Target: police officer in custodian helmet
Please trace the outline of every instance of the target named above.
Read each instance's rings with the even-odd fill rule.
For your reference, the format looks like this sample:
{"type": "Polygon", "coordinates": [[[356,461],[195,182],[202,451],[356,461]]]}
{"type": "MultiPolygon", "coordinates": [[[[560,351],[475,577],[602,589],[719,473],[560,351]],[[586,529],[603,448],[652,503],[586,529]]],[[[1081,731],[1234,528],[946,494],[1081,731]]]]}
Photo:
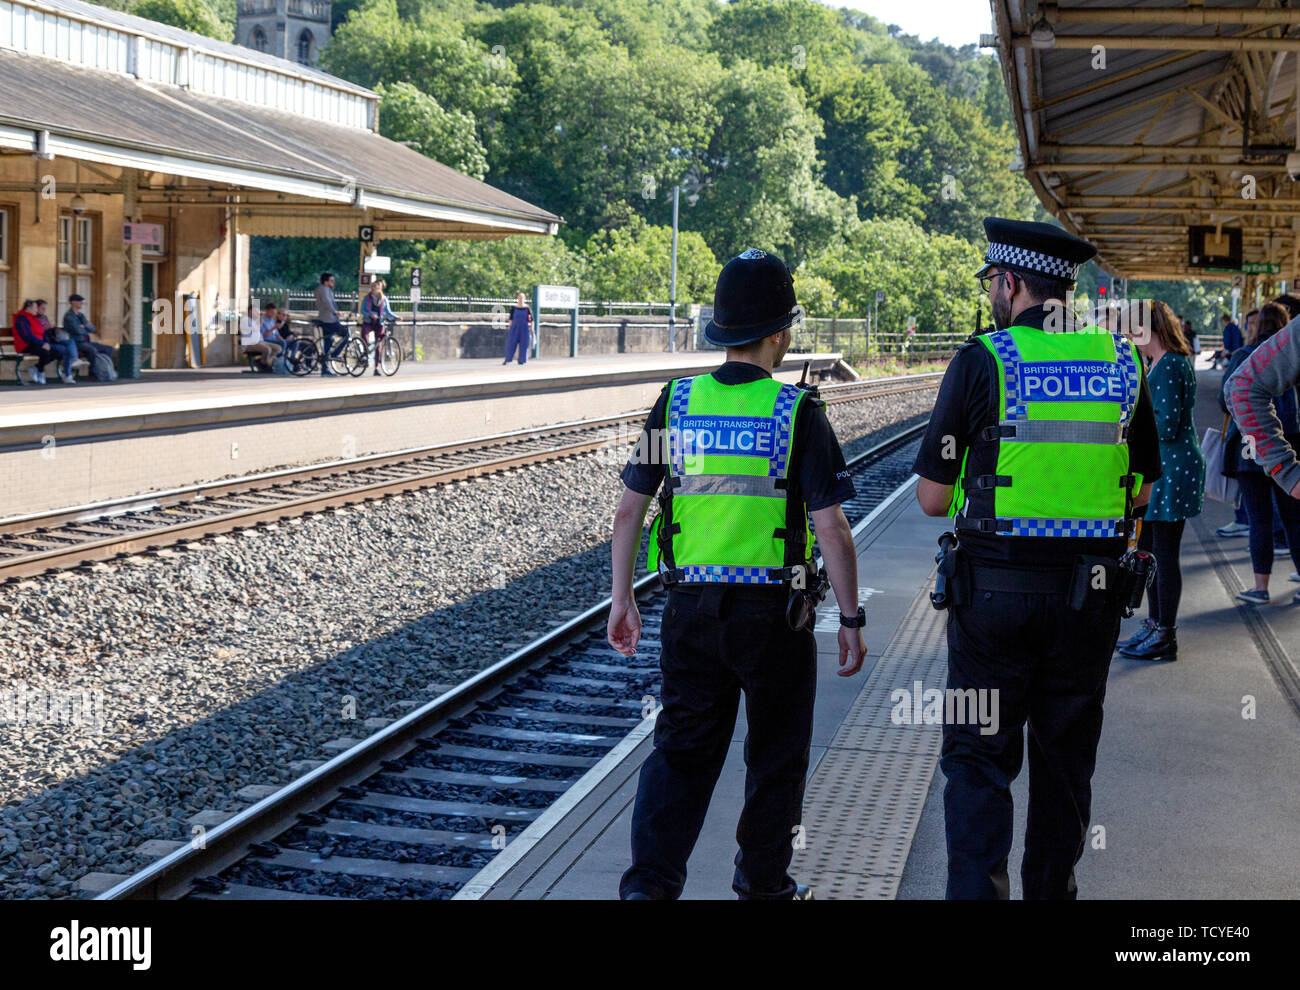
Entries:
{"type": "Polygon", "coordinates": [[[798,614],[799,588],[813,584],[809,514],[841,609],[839,674],[849,676],[860,670],[865,653],[853,539],[840,504],[856,494],[835,435],[814,392],[775,381],[771,375],[791,344],[791,329],[800,317],[790,274],[779,257],[751,249],[726,264],[716,284],[714,317],[705,330],[708,341],[726,348],[726,362],[709,374],[674,380],[664,388],[621,475],[626,487],[616,513],[613,540],[613,592],[607,639],[622,654],[634,654],[642,623],[630,588],[650,497],[660,490],[660,513],[652,526],[650,560],[670,589],[661,627],[662,708],[656,720],[653,751],[641,770],[632,824],[632,864],[620,881],[623,899],[676,899],[683,890],[687,866],[730,744],[742,690],[747,714],[745,803],[738,826],[733,890],[744,899],[789,899],[807,894],[788,876],[794,830],[800,821],[813,718],[816,650],[811,617],[798,614]]]}
{"type": "Polygon", "coordinates": [[[952,515],[959,547],[941,564],[951,588],[947,630],[950,690],[988,692],[999,713],[999,731],[985,735],[978,724],[944,724],[941,765],[947,780],[944,794],[950,898],[1007,898],[1013,815],[1010,784],[1020,772],[1028,725],[1029,805],[1021,878],[1026,899],[1075,898],[1074,866],[1084,851],[1106,679],[1125,601],[1143,582],[1136,557],[1126,553],[1126,539],[1160,472],[1157,431],[1143,367],[1131,342],[1118,333],[1075,323],[1067,299],[1079,267],[1096,253],[1092,245],[1053,225],[988,218],[986,262],[976,275],[989,294],[996,330],[966,342],[948,366],[914,470],[920,477],[916,496],[928,515],[952,515]]]}

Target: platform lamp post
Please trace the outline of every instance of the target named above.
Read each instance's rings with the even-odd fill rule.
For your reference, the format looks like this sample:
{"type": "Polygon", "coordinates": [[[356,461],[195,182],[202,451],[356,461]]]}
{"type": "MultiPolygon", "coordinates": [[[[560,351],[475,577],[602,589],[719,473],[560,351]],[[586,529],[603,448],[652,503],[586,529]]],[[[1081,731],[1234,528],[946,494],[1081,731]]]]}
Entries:
{"type": "Polygon", "coordinates": [[[669,337],[669,353],[675,353],[675,318],[677,274],[679,202],[680,186],[675,185],[673,191],[672,230],[671,245],[670,280],[669,337]]]}

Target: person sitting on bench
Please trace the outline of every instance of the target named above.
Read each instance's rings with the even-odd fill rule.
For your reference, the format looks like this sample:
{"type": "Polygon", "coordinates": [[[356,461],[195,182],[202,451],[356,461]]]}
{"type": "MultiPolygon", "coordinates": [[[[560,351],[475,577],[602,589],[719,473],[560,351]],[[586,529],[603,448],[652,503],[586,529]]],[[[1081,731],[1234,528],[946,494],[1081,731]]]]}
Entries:
{"type": "Polygon", "coordinates": [[[68,308],[62,316],[62,327],[74,345],[77,354],[89,361],[93,371],[95,359],[98,354],[105,354],[114,365],[117,359],[114,347],[91,340],[90,335],[97,332],[95,327],[88,319],[83,311],[84,297],[73,292],[68,298],[68,308]]]}
{"type": "Polygon", "coordinates": [[[19,354],[31,354],[37,357],[37,364],[31,371],[31,380],[38,384],[46,384],[44,367],[51,362],[59,360],[59,377],[66,385],[75,383],[71,368],[76,353],[71,342],[61,342],[46,338],[44,327],[38,317],[36,300],[24,300],[23,309],[13,315],[12,324],[15,349],[19,354]]]}
{"type": "Polygon", "coordinates": [[[264,339],[256,306],[250,302],[245,317],[241,319],[241,345],[246,356],[253,356],[264,370],[271,371],[276,357],[280,354],[283,348],[281,344],[264,339]]]}

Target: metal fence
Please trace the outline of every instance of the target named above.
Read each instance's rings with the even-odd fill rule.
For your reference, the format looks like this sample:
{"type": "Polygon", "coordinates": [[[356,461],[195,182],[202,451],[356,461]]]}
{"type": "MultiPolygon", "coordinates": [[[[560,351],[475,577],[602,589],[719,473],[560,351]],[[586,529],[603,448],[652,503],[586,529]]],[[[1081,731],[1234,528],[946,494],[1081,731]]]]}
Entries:
{"type": "MultiPolygon", "coordinates": [[[[423,295],[418,304],[419,313],[453,312],[458,313],[481,312],[506,316],[515,304],[515,297],[479,297],[464,295],[423,295]]],[[[606,300],[583,300],[579,302],[579,316],[669,315],[671,304],[664,302],[633,302],[606,300]]],[[[294,313],[315,311],[314,291],[288,290],[281,288],[254,288],[251,294],[255,301],[272,302],[294,313]]],[[[341,312],[355,312],[359,302],[357,292],[337,292],[334,298],[341,312]]],[[[410,312],[414,309],[409,294],[387,293],[389,303],[394,312],[410,312]]],[[[683,306],[678,305],[678,321],[690,322],[683,306]]],[[[531,296],[526,301],[531,305],[531,296]]]]}
{"type": "MultiPolygon", "coordinates": [[[[965,334],[873,329],[868,319],[806,318],[795,333],[792,350],[799,352],[839,352],[851,363],[890,361],[908,364],[947,359],[965,339],[965,334]]],[[[414,327],[464,330],[468,314],[482,313],[487,318],[477,322],[504,327],[511,307],[516,304],[514,298],[455,295],[422,296],[416,308],[406,293],[388,295],[389,307],[402,316],[417,312],[414,327]]],[[[581,300],[578,309],[582,330],[609,328],[616,323],[624,329],[652,330],[662,327],[667,350],[666,320],[671,309],[667,302],[635,302],[604,300],[581,300]]],[[[314,294],[310,291],[263,288],[251,290],[254,301],[273,302],[287,310],[294,321],[308,323],[315,314],[314,294]]],[[[704,340],[701,323],[691,318],[686,307],[679,306],[676,318],[679,333],[694,324],[694,333],[687,332],[685,346],[700,350],[720,350],[704,340]]],[[[334,297],[341,313],[356,315],[359,300],[356,292],[339,292],[334,297]]],[[[539,327],[568,328],[568,313],[546,311],[538,322],[539,327]]]]}
{"type": "Polygon", "coordinates": [[[849,363],[869,363],[873,361],[890,360],[906,363],[948,359],[966,339],[966,334],[874,329],[866,319],[806,318],[795,335],[793,349],[808,352],[841,352],[849,363]]]}

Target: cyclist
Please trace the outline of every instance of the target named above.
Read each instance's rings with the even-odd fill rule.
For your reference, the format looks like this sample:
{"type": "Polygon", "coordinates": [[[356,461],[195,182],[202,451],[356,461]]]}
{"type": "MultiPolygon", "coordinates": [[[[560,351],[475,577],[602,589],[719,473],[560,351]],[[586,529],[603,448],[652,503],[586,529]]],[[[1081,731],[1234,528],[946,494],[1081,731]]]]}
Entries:
{"type": "Polygon", "coordinates": [[[341,323],[333,292],[335,281],[333,274],[329,272],[323,272],[315,292],[315,300],[318,312],[316,322],[321,328],[323,337],[324,351],[321,362],[322,376],[333,376],[334,372],[330,369],[329,359],[338,357],[346,346],[347,334],[341,323]]]}
{"type": "Polygon", "coordinates": [[[387,322],[396,322],[397,318],[389,306],[387,298],[384,292],[385,282],[377,279],[371,284],[369,293],[363,299],[361,309],[361,334],[369,352],[374,355],[374,375],[380,375],[380,351],[387,334],[387,322]],[[370,349],[370,336],[373,331],[375,335],[374,349],[370,349]]]}

